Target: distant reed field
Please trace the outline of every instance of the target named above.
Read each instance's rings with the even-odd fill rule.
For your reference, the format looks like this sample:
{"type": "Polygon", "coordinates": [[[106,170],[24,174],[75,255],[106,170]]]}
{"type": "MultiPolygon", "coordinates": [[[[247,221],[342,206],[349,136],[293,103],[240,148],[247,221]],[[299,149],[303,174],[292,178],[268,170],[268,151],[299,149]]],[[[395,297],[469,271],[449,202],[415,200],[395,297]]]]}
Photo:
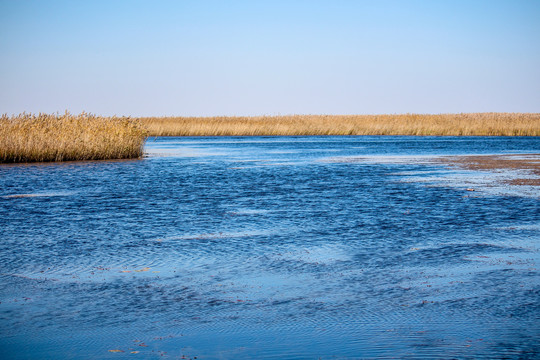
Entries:
{"type": "Polygon", "coordinates": [[[61,115],[38,114],[40,115],[24,114],[10,117],[4,114],[0,119],[0,163],[36,162],[119,159],[136,158],[142,156],[146,132],[141,126],[138,120],[116,117],[102,117],[84,113],[77,115],[66,113],[61,115]]]}
{"type": "Polygon", "coordinates": [[[467,114],[450,114],[428,115],[414,114],[392,115],[302,115],[280,116],[236,117],[149,117],[139,119],[152,136],[248,136],[297,135],[436,135],[457,136],[461,135],[482,136],[540,136],[540,113],[469,113],[467,114]]]}

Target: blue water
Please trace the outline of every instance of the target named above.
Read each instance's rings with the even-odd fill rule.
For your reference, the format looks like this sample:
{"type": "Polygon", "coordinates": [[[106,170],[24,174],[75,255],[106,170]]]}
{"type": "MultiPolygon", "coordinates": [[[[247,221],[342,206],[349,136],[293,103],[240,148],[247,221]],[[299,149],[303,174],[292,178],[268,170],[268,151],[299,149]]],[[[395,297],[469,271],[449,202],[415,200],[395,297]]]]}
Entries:
{"type": "Polygon", "coordinates": [[[540,237],[540,192],[534,187],[521,195],[519,187],[507,193],[492,192],[489,185],[472,192],[447,180],[453,175],[476,177],[477,173],[426,160],[432,156],[447,155],[540,153],[540,138],[428,137],[234,137],[228,138],[158,138],[147,141],[145,159],[128,161],[79,162],[0,166],[0,354],[2,359],[116,359],[131,358],[264,359],[451,358],[540,358],[540,279],[538,270],[540,237]]]}

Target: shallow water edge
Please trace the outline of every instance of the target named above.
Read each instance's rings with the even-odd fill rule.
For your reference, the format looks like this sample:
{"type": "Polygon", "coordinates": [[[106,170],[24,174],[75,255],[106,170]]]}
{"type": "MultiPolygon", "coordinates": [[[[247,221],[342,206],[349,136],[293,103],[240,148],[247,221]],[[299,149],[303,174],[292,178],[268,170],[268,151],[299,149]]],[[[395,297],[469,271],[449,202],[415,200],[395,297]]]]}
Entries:
{"type": "MultiPolygon", "coordinates": [[[[540,207],[538,186],[513,184],[508,179],[523,178],[524,168],[470,168],[439,159],[491,155],[535,161],[540,145],[538,138],[294,137],[262,138],[160,138],[148,143],[146,158],[137,161],[93,162],[40,165],[0,166],[0,261],[0,343],[6,358],[172,358],[225,359],[272,358],[534,358],[540,355],[540,278],[538,272],[540,228],[540,207]]],[[[537,174],[524,169],[532,180],[537,174]]]]}

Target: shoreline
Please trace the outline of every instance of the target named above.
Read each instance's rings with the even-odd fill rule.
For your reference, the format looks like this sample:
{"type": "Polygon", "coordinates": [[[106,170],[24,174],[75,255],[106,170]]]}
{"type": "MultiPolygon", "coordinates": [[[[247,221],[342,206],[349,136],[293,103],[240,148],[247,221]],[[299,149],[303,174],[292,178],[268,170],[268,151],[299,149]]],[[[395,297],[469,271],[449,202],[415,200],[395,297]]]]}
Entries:
{"type": "Polygon", "coordinates": [[[137,118],[148,132],[148,136],[312,136],[379,135],[414,136],[540,136],[540,113],[462,113],[460,114],[397,114],[375,115],[307,115],[261,116],[173,117],[141,117],[137,118]]]}

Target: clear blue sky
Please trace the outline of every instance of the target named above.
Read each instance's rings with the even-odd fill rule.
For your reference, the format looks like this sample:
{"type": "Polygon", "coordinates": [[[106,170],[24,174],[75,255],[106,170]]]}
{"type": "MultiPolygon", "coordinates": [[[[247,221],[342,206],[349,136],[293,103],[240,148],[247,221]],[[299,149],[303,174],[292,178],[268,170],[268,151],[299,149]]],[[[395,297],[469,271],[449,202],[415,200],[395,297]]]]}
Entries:
{"type": "Polygon", "coordinates": [[[182,115],[193,116],[226,115],[424,113],[487,112],[540,112],[540,0],[421,0],[317,1],[313,0],[189,1],[53,1],[0,0],[0,113],[84,111],[106,115],[182,115]]]}

